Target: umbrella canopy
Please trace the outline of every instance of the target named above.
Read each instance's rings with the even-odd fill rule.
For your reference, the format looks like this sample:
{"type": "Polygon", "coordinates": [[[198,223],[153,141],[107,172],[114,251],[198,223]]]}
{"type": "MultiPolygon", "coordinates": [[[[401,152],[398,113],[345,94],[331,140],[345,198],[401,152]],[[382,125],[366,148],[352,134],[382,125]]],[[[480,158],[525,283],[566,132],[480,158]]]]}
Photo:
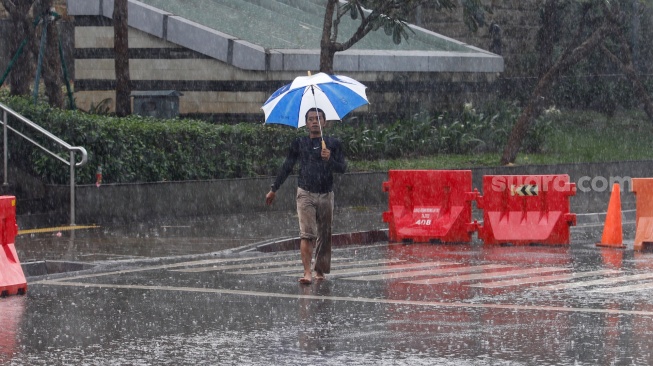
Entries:
{"type": "Polygon", "coordinates": [[[282,87],[272,94],[262,107],[265,114],[265,123],[281,124],[296,127],[301,127],[305,125],[305,115],[310,108],[319,108],[323,110],[327,120],[339,120],[355,109],[368,103],[365,92],[366,86],[351,78],[344,76],[319,73],[318,74],[294,78],[293,82],[282,87]]]}

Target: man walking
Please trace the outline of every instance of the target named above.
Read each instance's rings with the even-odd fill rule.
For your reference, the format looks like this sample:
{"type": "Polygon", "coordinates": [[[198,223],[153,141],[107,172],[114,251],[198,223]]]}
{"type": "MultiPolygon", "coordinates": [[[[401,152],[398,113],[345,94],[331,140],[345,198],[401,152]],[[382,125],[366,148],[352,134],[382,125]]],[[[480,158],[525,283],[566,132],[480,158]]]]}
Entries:
{"type": "Polygon", "coordinates": [[[320,281],[330,272],[331,252],[331,237],[334,205],[333,184],[333,173],[344,173],[346,169],[346,162],[341,144],[338,139],[323,136],[322,131],[326,123],[324,112],[318,108],[312,108],[305,115],[308,136],[301,137],[294,140],[275,180],[266,196],[266,204],[271,205],[276,196],[276,192],[293,170],[295,164],[299,160],[298,185],[296,197],[300,231],[300,248],[301,258],[304,269],[304,276],[298,280],[303,284],[311,284],[312,278],[311,262],[314,242],[316,243],[315,278],[320,281]]]}

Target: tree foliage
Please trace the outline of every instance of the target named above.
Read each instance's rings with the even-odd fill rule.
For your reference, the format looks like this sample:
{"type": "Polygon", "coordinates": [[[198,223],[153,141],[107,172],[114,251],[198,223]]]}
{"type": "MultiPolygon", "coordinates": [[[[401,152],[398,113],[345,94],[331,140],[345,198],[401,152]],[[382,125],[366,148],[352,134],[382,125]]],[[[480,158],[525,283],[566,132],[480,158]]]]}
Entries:
{"type": "MultiPolygon", "coordinates": [[[[454,10],[458,5],[458,1],[454,0],[350,0],[343,2],[336,0],[328,0],[326,8],[320,47],[320,71],[333,74],[333,61],[336,52],[340,52],[350,48],[372,31],[382,29],[395,45],[409,39],[411,30],[405,20],[414,13],[419,6],[427,4],[439,11],[454,10]],[[343,17],[349,17],[360,22],[355,32],[347,39],[339,40],[339,25],[343,17]]],[[[465,24],[474,31],[484,24],[484,14],[487,8],[482,5],[481,0],[463,0],[462,2],[465,24]]]]}
{"type": "MultiPolygon", "coordinates": [[[[540,58],[540,77],[523,111],[511,132],[501,158],[501,164],[513,163],[522,145],[522,142],[533,122],[539,115],[549,99],[549,94],[561,75],[568,73],[574,66],[596,54],[602,54],[620,68],[631,83],[636,94],[649,118],[653,121],[653,105],[646,89],[634,70],[632,58],[632,49],[625,36],[630,23],[626,16],[626,5],[633,5],[617,1],[599,0],[547,0],[544,11],[549,13],[543,18],[552,24],[544,24],[542,33],[551,35],[555,23],[564,15],[572,14],[576,17],[570,28],[572,36],[563,43],[561,38],[552,38],[547,41],[554,43],[547,45],[549,56],[540,58]]],[[[648,7],[652,1],[640,1],[636,4],[648,7]]]]}

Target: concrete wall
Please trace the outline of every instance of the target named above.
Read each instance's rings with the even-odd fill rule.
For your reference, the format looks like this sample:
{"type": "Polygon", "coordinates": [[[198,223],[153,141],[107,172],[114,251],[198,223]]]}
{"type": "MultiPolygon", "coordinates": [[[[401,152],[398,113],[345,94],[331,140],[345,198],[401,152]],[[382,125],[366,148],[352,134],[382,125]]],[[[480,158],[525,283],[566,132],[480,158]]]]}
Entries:
{"type": "MultiPolygon", "coordinates": [[[[296,178],[291,176],[278,192],[275,204],[271,207],[264,206],[264,197],[273,178],[262,178],[207,181],[170,182],[143,184],[102,185],[99,189],[93,185],[77,186],[77,224],[95,224],[105,225],[116,223],[143,222],[155,220],[173,220],[188,217],[225,214],[244,214],[268,210],[291,211],[295,209],[294,198],[296,178]]],[[[606,211],[611,192],[610,179],[630,177],[653,177],[653,161],[632,161],[630,162],[598,163],[482,168],[472,169],[473,187],[482,192],[482,177],[486,175],[524,175],[569,174],[571,182],[578,183],[578,193],[570,198],[572,212],[580,214],[606,211]],[[597,190],[583,192],[580,187],[590,188],[593,182],[597,190]]],[[[335,188],[336,205],[342,207],[372,206],[387,207],[387,193],[382,191],[382,183],[387,180],[387,172],[372,173],[350,173],[337,176],[335,188]]],[[[48,190],[61,207],[68,207],[68,187],[60,186],[48,190]]],[[[635,208],[635,197],[628,184],[622,187],[622,206],[623,210],[635,208]]],[[[69,218],[63,214],[60,224],[65,224],[69,218]]]]}

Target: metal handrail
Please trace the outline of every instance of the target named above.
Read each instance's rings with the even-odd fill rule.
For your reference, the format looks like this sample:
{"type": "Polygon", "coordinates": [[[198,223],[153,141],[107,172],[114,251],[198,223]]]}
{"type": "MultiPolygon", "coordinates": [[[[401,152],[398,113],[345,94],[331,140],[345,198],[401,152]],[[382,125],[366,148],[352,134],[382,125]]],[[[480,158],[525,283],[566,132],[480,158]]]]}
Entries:
{"type": "Polygon", "coordinates": [[[88,155],[84,147],[76,146],[72,146],[30,120],[19,114],[4,104],[0,103],[0,108],[3,112],[3,118],[0,122],[3,126],[4,172],[4,178],[3,185],[8,185],[8,142],[7,131],[10,130],[64,163],[70,166],[70,225],[75,226],[75,167],[81,167],[87,163],[88,155]],[[39,132],[69,151],[70,157],[68,161],[57,154],[49,150],[37,142],[18,131],[12,127],[8,126],[8,114],[39,132]],[[81,161],[76,162],[75,156],[75,152],[81,153],[81,161]]]}

